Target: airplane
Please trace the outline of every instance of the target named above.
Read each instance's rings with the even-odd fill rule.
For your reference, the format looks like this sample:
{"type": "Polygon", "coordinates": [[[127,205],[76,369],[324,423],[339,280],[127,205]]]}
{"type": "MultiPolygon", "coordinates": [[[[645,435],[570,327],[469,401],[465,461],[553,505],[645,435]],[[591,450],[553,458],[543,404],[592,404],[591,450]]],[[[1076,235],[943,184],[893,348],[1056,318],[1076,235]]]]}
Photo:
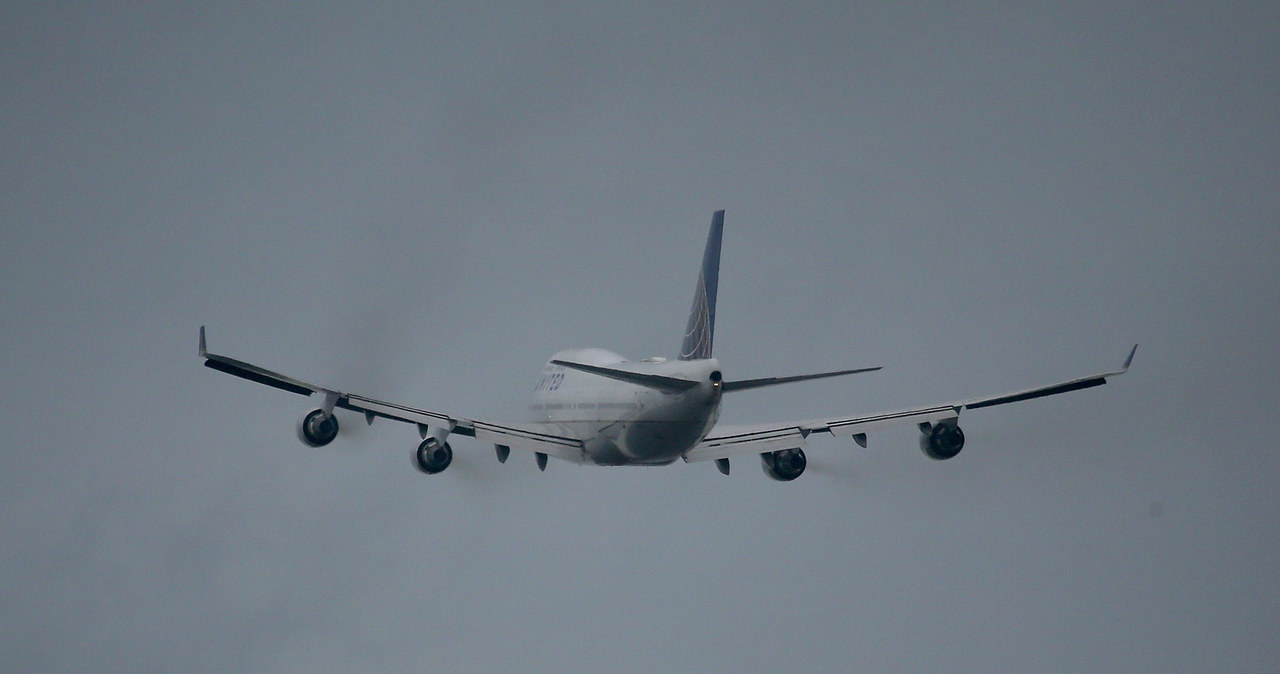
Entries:
{"type": "Polygon", "coordinates": [[[930,460],[949,460],[960,454],[966,439],[957,422],[961,411],[990,407],[1094,387],[1128,371],[1138,348],[1135,344],[1119,370],[1009,393],[897,411],[753,425],[717,425],[724,394],[783,384],[876,371],[876,366],[799,375],[734,380],[725,377],[719,361],[712,355],[724,210],[714,212],[681,349],[676,360],[656,357],[633,361],[601,348],[560,350],[547,361],[534,388],[528,422],[497,423],[402,405],[310,383],[208,351],[204,325],[199,330],[199,355],[209,368],[289,392],[319,398],[320,406],[304,415],[296,427],[299,440],[311,447],[327,446],[340,433],[335,408],[362,413],[368,425],[379,417],[415,425],[421,440],[412,454],[413,466],[426,475],[441,473],[452,463],[451,435],[466,436],[494,446],[498,462],[506,463],[512,448],[533,452],[539,470],[545,471],[549,456],[580,464],[657,466],[683,462],[714,461],[720,473],[729,475],[731,458],[759,455],[765,474],[783,483],[798,478],[807,467],[806,440],[812,433],[826,433],[867,447],[867,432],[889,426],[914,425],[920,432],[919,447],[930,460]]]}

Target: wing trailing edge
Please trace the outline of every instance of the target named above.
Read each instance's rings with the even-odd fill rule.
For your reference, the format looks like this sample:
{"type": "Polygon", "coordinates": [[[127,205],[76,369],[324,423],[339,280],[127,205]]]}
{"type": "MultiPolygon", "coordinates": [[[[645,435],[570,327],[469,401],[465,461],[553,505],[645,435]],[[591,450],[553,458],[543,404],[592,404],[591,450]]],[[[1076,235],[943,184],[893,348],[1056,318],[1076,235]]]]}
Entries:
{"type": "Polygon", "coordinates": [[[1115,371],[1095,375],[1057,384],[1014,392],[1002,395],[967,401],[961,406],[966,409],[976,409],[1044,397],[1099,386],[1105,384],[1108,378],[1119,376],[1125,373],[1129,370],[1139,345],[1135,344],[1132,348],[1120,369],[1115,371]]]}

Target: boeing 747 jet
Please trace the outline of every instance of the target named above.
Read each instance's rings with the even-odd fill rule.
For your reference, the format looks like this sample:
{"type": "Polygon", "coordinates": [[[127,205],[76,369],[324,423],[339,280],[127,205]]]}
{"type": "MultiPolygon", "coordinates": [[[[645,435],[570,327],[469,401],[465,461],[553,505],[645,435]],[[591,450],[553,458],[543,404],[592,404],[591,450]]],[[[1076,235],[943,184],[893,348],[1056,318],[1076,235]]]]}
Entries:
{"type": "Polygon", "coordinates": [[[801,381],[873,371],[876,367],[754,379],[728,379],[712,352],[724,210],[714,213],[680,354],[673,360],[652,357],[634,362],[607,350],[592,348],[560,351],[547,361],[535,386],[528,421],[497,423],[388,402],[299,380],[246,362],[208,352],[204,327],[200,327],[199,354],[207,367],[296,394],[316,397],[320,404],[298,421],[298,438],[307,445],[321,448],[336,439],[340,426],[334,411],[339,408],[362,414],[369,425],[379,417],[416,426],[421,440],[412,454],[413,466],[427,475],[443,472],[452,462],[451,435],[467,436],[493,446],[499,462],[506,462],[512,449],[533,452],[539,469],[545,470],[549,457],[585,464],[658,466],[677,462],[714,461],[722,474],[729,475],[731,458],[759,455],[765,474],[778,481],[792,481],[806,470],[805,442],[812,433],[827,433],[867,446],[867,432],[893,425],[911,425],[920,429],[920,447],[931,460],[955,458],[966,442],[957,420],[961,412],[1095,387],[1128,370],[1138,346],[1133,347],[1120,370],[1003,394],[897,411],[739,426],[717,424],[723,396],[733,392],[801,381]]]}

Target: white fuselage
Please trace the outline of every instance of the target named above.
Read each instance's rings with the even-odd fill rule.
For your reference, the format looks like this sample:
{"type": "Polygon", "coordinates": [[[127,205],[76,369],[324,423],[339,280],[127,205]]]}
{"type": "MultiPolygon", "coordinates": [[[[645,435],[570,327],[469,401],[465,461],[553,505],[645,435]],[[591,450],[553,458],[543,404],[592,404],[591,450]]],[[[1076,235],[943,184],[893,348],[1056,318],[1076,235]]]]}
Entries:
{"type": "Polygon", "coordinates": [[[634,362],[602,349],[573,349],[558,353],[550,359],[613,367],[623,367],[633,371],[697,381],[697,386],[679,391],[657,389],[568,368],[548,362],[535,388],[529,409],[531,421],[554,426],[560,433],[583,440],[586,461],[602,465],[663,465],[673,462],[703,439],[717,422],[722,391],[719,364],[715,359],[672,361],[657,358],[634,362]]]}

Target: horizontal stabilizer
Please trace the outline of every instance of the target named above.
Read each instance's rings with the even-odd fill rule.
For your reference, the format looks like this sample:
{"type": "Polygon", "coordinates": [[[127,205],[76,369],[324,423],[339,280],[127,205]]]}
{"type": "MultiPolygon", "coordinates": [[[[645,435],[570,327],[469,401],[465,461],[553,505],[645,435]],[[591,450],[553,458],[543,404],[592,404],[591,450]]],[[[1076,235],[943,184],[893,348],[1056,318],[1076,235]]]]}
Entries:
{"type": "Polygon", "coordinates": [[[795,382],[876,371],[882,367],[873,367],[800,375],[780,377],[773,377],[745,380],[723,382],[723,388],[725,392],[745,390],[795,382]]]}
{"type": "Polygon", "coordinates": [[[670,391],[683,391],[698,386],[699,382],[692,380],[649,373],[645,373],[561,360],[553,359],[552,364],[582,371],[654,389],[670,391]]]}

